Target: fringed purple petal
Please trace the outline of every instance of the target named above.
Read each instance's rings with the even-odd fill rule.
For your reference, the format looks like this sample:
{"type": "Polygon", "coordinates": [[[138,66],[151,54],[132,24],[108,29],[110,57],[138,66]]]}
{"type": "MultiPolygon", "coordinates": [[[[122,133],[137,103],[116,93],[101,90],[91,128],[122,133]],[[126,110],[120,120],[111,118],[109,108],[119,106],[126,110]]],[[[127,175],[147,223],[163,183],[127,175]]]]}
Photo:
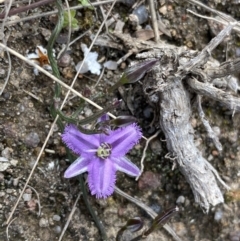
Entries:
{"type": "Polygon", "coordinates": [[[88,174],[89,172],[88,179],[89,188],[90,190],[92,195],[96,195],[97,198],[106,198],[111,195],[114,191],[115,184],[116,178],[116,169],[112,161],[108,159],[103,160],[98,158],[97,158],[93,160],[92,161],[88,168],[88,174]]]}
{"type": "Polygon", "coordinates": [[[115,166],[116,166],[117,170],[125,173],[131,176],[139,176],[140,174],[140,169],[134,164],[125,156],[124,156],[120,158],[112,158],[115,166]]]}
{"type": "Polygon", "coordinates": [[[123,156],[138,142],[142,135],[140,128],[134,123],[123,128],[120,128],[111,132],[109,135],[105,137],[105,142],[110,144],[112,147],[112,157],[119,157],[123,156]]]}
{"type": "Polygon", "coordinates": [[[84,158],[80,157],[74,161],[68,168],[65,172],[64,175],[65,178],[70,178],[78,175],[83,173],[87,171],[89,163],[90,163],[90,161],[84,158]]]}
{"type": "Polygon", "coordinates": [[[99,141],[100,139],[99,134],[95,134],[91,135],[84,134],[79,131],[75,125],[69,125],[65,127],[64,132],[62,135],[62,139],[63,141],[67,146],[70,149],[77,154],[82,155],[80,154],[86,153],[90,150],[96,150],[99,146],[99,141]]]}

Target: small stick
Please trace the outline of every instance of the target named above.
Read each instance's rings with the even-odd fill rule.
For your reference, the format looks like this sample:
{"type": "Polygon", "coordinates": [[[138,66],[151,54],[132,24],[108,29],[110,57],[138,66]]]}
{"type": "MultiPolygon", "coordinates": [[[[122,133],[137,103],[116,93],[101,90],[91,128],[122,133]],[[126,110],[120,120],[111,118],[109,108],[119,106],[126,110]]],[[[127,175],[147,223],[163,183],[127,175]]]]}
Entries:
{"type": "Polygon", "coordinates": [[[213,49],[215,49],[223,40],[227,35],[229,35],[234,26],[238,23],[236,22],[232,22],[222,30],[217,36],[213,38],[207,46],[202,50],[200,54],[191,60],[186,64],[182,67],[181,67],[180,71],[188,72],[196,67],[197,65],[202,64],[203,64],[210,55],[213,49]]]}
{"type": "MultiPolygon", "coordinates": [[[[52,124],[48,134],[46,138],[38,155],[36,162],[35,162],[24,186],[12,210],[8,218],[7,223],[11,220],[12,216],[16,209],[25,189],[29,182],[37,166],[43,152],[52,133],[59,116],[57,115],[52,124]]],[[[28,60],[27,61],[25,57],[26,62],[35,67],[46,74],[47,76],[51,76],[52,80],[53,79],[62,85],[66,87],[67,85],[61,81],[57,78],[46,71],[45,71],[37,65],[32,62],[33,61],[28,60]]],[[[79,73],[77,73],[70,87],[68,86],[68,91],[61,105],[60,110],[62,109],[66,102],[71,91],[77,93],[77,95],[81,95],[81,94],[74,90],[73,87],[77,79],[77,77],[79,73]]],[[[93,46],[94,42],[102,29],[103,25],[111,11],[116,2],[116,0],[115,0],[108,12],[108,13],[105,19],[102,23],[91,45],[90,44],[88,54],[93,46]]],[[[23,56],[14,51],[1,43],[0,42],[0,47],[2,46],[4,47],[17,56],[21,56],[21,59],[23,56]]],[[[87,56],[87,53],[85,57],[84,57],[82,65],[80,67],[78,72],[79,72],[87,56]]],[[[96,104],[95,103],[91,101],[95,106],[96,104]]],[[[99,106],[101,110],[103,108],[99,106]]]]}
{"type": "Polygon", "coordinates": [[[34,191],[37,197],[38,201],[38,215],[40,218],[41,214],[41,207],[40,198],[38,193],[34,188],[29,185],[26,186],[28,187],[34,191]]]}
{"type": "Polygon", "coordinates": [[[66,222],[61,234],[58,240],[59,241],[61,241],[68,227],[74,213],[76,209],[76,206],[78,202],[81,195],[81,194],[80,192],[72,208],[71,212],[68,217],[67,222],[66,222]]]}
{"type": "Polygon", "coordinates": [[[231,188],[222,180],[217,171],[208,161],[205,161],[206,164],[213,173],[219,182],[229,191],[231,188]]]}
{"type": "Polygon", "coordinates": [[[149,2],[149,6],[150,10],[152,23],[154,32],[154,37],[155,35],[154,39],[156,43],[160,40],[159,35],[159,33],[157,21],[156,13],[154,5],[154,1],[152,0],[147,1],[149,2]]]}
{"type": "Polygon", "coordinates": [[[103,76],[105,71],[105,67],[104,66],[99,77],[95,85],[94,84],[94,88],[98,85],[103,76]]]}
{"type": "Polygon", "coordinates": [[[6,14],[5,12],[1,13],[0,15],[0,19],[3,19],[5,16],[5,14],[7,18],[7,16],[11,16],[19,13],[24,12],[31,9],[34,9],[41,6],[48,4],[52,2],[54,2],[54,0],[43,0],[36,2],[29,5],[28,5],[21,7],[16,8],[9,11],[7,15],[6,14]]]}
{"type": "Polygon", "coordinates": [[[235,110],[236,112],[240,112],[240,99],[222,90],[218,89],[211,84],[207,83],[203,83],[199,81],[195,78],[192,78],[187,80],[188,85],[198,94],[208,97],[213,100],[218,101],[231,110],[235,110]]]}
{"type": "Polygon", "coordinates": [[[9,227],[13,221],[14,221],[18,218],[16,216],[15,218],[11,220],[11,222],[7,225],[6,229],[6,233],[7,239],[9,241],[10,239],[9,238],[8,231],[9,227]]]}
{"type": "Polygon", "coordinates": [[[202,98],[199,94],[197,97],[198,111],[200,118],[206,130],[209,137],[213,142],[218,151],[221,152],[222,150],[222,146],[218,138],[213,131],[208,121],[205,117],[205,115],[203,111],[201,103],[201,98],[202,98]]]}
{"type": "Polygon", "coordinates": [[[62,49],[62,54],[57,56],[59,56],[60,59],[62,55],[65,54],[65,53],[69,47],[71,36],[71,31],[72,33],[71,26],[71,21],[72,21],[70,9],[68,2],[68,0],[65,0],[65,3],[67,7],[68,19],[68,30],[67,41],[65,46],[63,50],[62,49]]]}
{"type": "MultiPolygon", "coordinates": [[[[148,213],[148,215],[154,219],[156,216],[157,218],[157,213],[156,213],[150,208],[142,202],[139,200],[131,196],[124,192],[116,186],[115,187],[115,192],[122,196],[128,200],[132,202],[141,208],[148,213]]],[[[162,226],[164,227],[163,228],[173,237],[175,241],[182,241],[177,235],[173,229],[167,224],[166,224],[162,226]]]]}
{"type": "MultiPolygon", "coordinates": [[[[230,22],[224,21],[226,20],[219,19],[212,17],[206,16],[199,14],[195,13],[194,11],[187,9],[188,12],[192,13],[192,14],[201,18],[214,21],[220,24],[226,25],[230,22]]],[[[237,22],[236,26],[233,27],[234,30],[238,32],[240,32],[239,24],[237,22]]]]}
{"type": "MultiPolygon", "coordinates": [[[[0,96],[1,96],[3,92],[6,87],[9,80],[12,68],[11,58],[8,50],[6,50],[7,54],[8,60],[9,65],[8,72],[6,79],[1,90],[0,91],[0,96]]],[[[4,30],[6,22],[6,18],[3,19],[5,20],[3,20],[0,32],[0,41],[1,39],[6,46],[7,44],[7,40],[5,38],[4,30]]],[[[10,10],[11,6],[12,6],[13,0],[11,0],[7,3],[5,3],[6,10],[6,14],[5,12],[6,16],[10,10]]]]}
{"type": "MultiPolygon", "coordinates": [[[[102,5],[100,5],[100,9],[103,17],[104,20],[106,16],[106,14],[105,13],[102,5]]],[[[105,26],[107,34],[109,32],[107,23],[105,21],[105,26]]],[[[96,0],[96,2],[101,2],[98,0],[96,0]]]]}
{"type": "MultiPolygon", "coordinates": [[[[27,16],[29,17],[22,18],[18,20],[14,20],[12,21],[6,22],[5,26],[7,26],[15,24],[21,22],[27,21],[33,19],[44,17],[55,14],[59,11],[56,10],[54,10],[52,11],[43,13],[36,15],[38,14],[31,16],[27,16]]],[[[97,3],[92,3],[93,6],[97,6],[105,4],[108,4],[113,2],[116,0],[105,0],[107,1],[95,2],[97,3]]],[[[81,6],[83,5],[78,5],[76,6],[68,8],[71,10],[76,10],[85,8],[89,6],[91,6],[92,5],[81,6]]],[[[64,12],[65,11],[68,9],[64,8],[64,12]]]]}
{"type": "MultiPolygon", "coordinates": [[[[50,78],[54,81],[58,82],[60,84],[65,88],[68,90],[69,90],[79,97],[83,99],[90,104],[100,110],[103,109],[102,107],[96,104],[96,103],[85,97],[77,91],[70,86],[66,84],[62,81],[54,76],[50,73],[41,67],[25,57],[14,50],[1,43],[0,42],[0,47],[4,48],[10,52],[12,54],[24,61],[28,64],[39,70],[41,72],[50,78]]],[[[109,113],[108,114],[109,116],[115,119],[116,118],[113,114],[109,113]]]]}
{"type": "Polygon", "coordinates": [[[158,136],[158,134],[162,131],[158,130],[156,133],[149,138],[147,140],[145,144],[145,145],[142,156],[141,160],[140,164],[141,162],[141,170],[139,176],[134,180],[138,180],[142,173],[144,169],[144,160],[146,156],[146,151],[151,140],[158,136]]]}
{"type": "Polygon", "coordinates": [[[43,103],[43,100],[32,93],[24,89],[23,88],[23,92],[24,92],[33,98],[37,100],[42,103],[43,103]]]}

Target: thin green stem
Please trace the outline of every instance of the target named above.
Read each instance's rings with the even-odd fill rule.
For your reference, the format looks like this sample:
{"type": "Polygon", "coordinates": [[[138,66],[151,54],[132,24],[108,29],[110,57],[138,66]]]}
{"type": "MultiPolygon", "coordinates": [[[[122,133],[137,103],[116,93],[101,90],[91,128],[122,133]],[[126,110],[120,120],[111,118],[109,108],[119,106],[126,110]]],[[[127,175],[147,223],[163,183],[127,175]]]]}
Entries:
{"type": "MultiPolygon", "coordinates": [[[[52,68],[53,74],[55,76],[59,79],[60,77],[60,73],[55,59],[53,55],[53,46],[57,37],[62,29],[64,17],[63,16],[63,9],[62,5],[61,0],[57,0],[56,3],[58,10],[58,22],[49,40],[48,45],[47,47],[49,60],[52,68]]],[[[89,203],[88,199],[87,194],[86,188],[84,184],[83,178],[80,174],[79,179],[79,180],[85,204],[87,207],[95,223],[101,234],[103,240],[107,240],[107,236],[106,234],[103,226],[89,203]]],[[[56,83],[55,86],[55,93],[53,103],[50,109],[50,112],[53,117],[56,118],[56,116],[60,114],[61,117],[61,113],[62,112],[58,111],[58,103],[60,99],[61,89],[60,83],[56,83]]],[[[61,118],[58,118],[57,123],[62,132],[64,128],[63,122],[62,124],[61,118]]],[[[68,156],[70,161],[73,162],[74,158],[72,154],[67,149],[68,156]]]]}

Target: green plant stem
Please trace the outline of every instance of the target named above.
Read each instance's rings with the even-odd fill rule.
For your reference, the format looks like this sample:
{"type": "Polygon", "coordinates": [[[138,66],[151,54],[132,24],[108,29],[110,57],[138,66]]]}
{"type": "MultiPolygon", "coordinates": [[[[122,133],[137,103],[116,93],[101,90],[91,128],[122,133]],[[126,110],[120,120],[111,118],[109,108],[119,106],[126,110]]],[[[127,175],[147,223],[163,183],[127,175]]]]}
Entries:
{"type": "Polygon", "coordinates": [[[107,241],[107,237],[104,227],[100,221],[99,220],[96,214],[92,208],[87,197],[87,194],[85,185],[84,180],[82,175],[80,175],[79,174],[78,179],[80,183],[81,189],[83,193],[83,197],[86,207],[87,205],[88,210],[90,213],[95,223],[101,234],[102,239],[103,241],[107,241]]]}
{"type": "MultiPolygon", "coordinates": [[[[63,12],[64,12],[61,1],[60,0],[56,0],[56,5],[58,9],[58,21],[55,28],[54,29],[51,36],[50,37],[47,47],[48,55],[51,67],[52,67],[53,75],[60,79],[60,72],[59,72],[56,60],[54,59],[53,52],[53,46],[55,42],[55,41],[59,34],[62,28],[64,20],[63,12]]],[[[61,86],[57,83],[56,82],[55,89],[55,98],[59,98],[61,93],[61,86]]]]}
{"type": "MultiPolygon", "coordinates": [[[[62,5],[61,0],[57,0],[56,3],[58,10],[58,22],[49,40],[47,48],[50,64],[52,68],[53,74],[55,76],[59,79],[60,75],[56,61],[54,58],[53,53],[53,46],[57,37],[59,34],[62,28],[64,19],[63,14],[63,10],[64,12],[62,5]]],[[[85,204],[87,207],[95,223],[101,234],[102,238],[102,240],[107,240],[107,236],[106,234],[103,226],[89,203],[87,195],[86,187],[85,187],[83,178],[80,174],[79,179],[80,185],[83,193],[83,197],[85,204]]],[[[54,96],[53,103],[50,109],[50,113],[54,119],[59,114],[58,109],[58,103],[60,99],[61,92],[61,88],[60,84],[56,83],[55,86],[55,91],[54,96]]],[[[57,123],[61,131],[63,131],[64,127],[63,123],[59,117],[57,123]]],[[[68,149],[67,153],[70,161],[73,162],[74,158],[68,149]]]]}

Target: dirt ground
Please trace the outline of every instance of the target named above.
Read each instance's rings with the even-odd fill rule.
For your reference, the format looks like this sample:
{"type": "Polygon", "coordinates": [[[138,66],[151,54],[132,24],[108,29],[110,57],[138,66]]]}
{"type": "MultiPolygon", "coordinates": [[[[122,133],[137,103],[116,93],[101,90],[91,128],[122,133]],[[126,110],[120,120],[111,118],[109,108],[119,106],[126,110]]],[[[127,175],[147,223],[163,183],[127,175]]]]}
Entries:
{"type": "MultiPolygon", "coordinates": [[[[47,144],[46,148],[14,213],[10,225],[5,225],[8,218],[36,161],[40,150],[47,136],[53,120],[49,112],[54,93],[54,82],[42,73],[36,76],[30,66],[15,56],[11,56],[12,67],[9,81],[0,99],[0,240],[21,241],[49,241],[58,240],[67,221],[78,195],[81,194],[62,241],[80,241],[101,240],[100,234],[84,202],[77,178],[64,179],[63,174],[69,165],[64,145],[61,141],[60,130],[56,126],[47,144]]],[[[218,103],[204,99],[203,108],[210,123],[219,133],[219,137],[224,149],[220,154],[208,138],[194,106],[191,122],[194,128],[196,144],[204,156],[217,170],[226,183],[233,189],[230,194],[219,184],[225,196],[225,203],[212,208],[207,215],[195,202],[190,187],[178,169],[172,169],[174,161],[165,158],[167,151],[162,133],[150,143],[145,160],[145,172],[139,182],[122,173],[118,173],[117,186],[130,195],[140,200],[158,213],[177,204],[182,208],[168,223],[183,241],[240,241],[240,171],[239,126],[240,116],[238,112],[234,115],[218,103]]],[[[177,46],[186,46],[192,49],[201,50],[215,35],[221,27],[208,20],[194,16],[185,10],[191,9],[198,13],[210,16],[208,11],[182,1],[158,0],[159,6],[157,11],[171,36],[161,35],[161,39],[177,46]]],[[[139,216],[143,218],[145,225],[150,225],[151,219],[142,209],[115,193],[107,200],[98,200],[89,194],[89,202],[104,226],[108,240],[115,240],[118,231],[128,219],[139,216]]],[[[5,27],[5,35],[8,36],[7,46],[24,55],[34,52],[38,45],[45,47],[55,24],[56,17],[50,15],[5,27]]],[[[118,80],[120,75],[133,58],[134,54],[116,70],[107,70],[95,88],[99,76],[88,73],[79,76],[73,88],[101,106],[105,106],[115,97],[121,98],[119,91],[106,95],[106,89],[118,80]]],[[[121,88],[125,95],[130,98],[134,111],[145,136],[150,137],[157,129],[150,126],[154,110],[146,101],[141,90],[141,85],[137,83],[121,88]]],[[[95,11],[89,10],[77,10],[77,17],[80,29],[72,33],[71,40],[82,34],[92,26],[91,32],[95,35],[102,21],[101,9],[97,6],[95,11]]],[[[81,43],[90,45],[91,40],[88,34],[74,43],[69,50],[72,61],[69,67],[59,67],[62,80],[70,86],[76,72],[74,67],[83,57],[81,43]]],[[[239,57],[239,37],[234,31],[230,37],[211,54],[221,62],[239,57]]],[[[235,0],[221,1],[217,0],[205,1],[201,2],[227,14],[238,20],[240,16],[240,2],[235,0]]],[[[130,7],[123,3],[117,3],[113,10],[112,16],[118,13],[117,18],[125,22],[124,31],[131,33],[135,31],[126,20],[131,12],[130,7]]],[[[99,54],[98,60],[106,58],[116,61],[125,54],[124,50],[96,46],[92,49],[99,54]]],[[[139,166],[145,142],[143,139],[127,156],[139,166]]],[[[80,98],[72,94],[64,108],[65,114],[70,115],[81,103],[80,98]]],[[[157,240],[166,241],[175,240],[164,229],[160,229],[150,235],[146,240],[157,240]]],[[[0,86],[2,88],[9,66],[5,51],[0,60],[0,86]]],[[[55,9],[55,4],[49,4],[17,15],[21,18],[55,9]]],[[[62,47],[68,29],[63,29],[54,47],[57,56],[62,47]]],[[[95,108],[85,103],[79,118],[85,118],[95,112],[95,108]]],[[[112,112],[116,115],[131,114],[127,105],[123,103],[120,107],[112,112]]],[[[136,235],[126,231],[122,240],[130,241],[136,235]]],[[[109,3],[102,6],[106,12],[110,7],[109,3]]],[[[62,100],[68,90],[62,88],[62,100]]],[[[70,6],[75,6],[78,1],[69,1],[70,6]]],[[[108,27],[111,32],[114,28],[115,22],[108,27]]],[[[146,21],[142,27],[151,22],[146,21]]],[[[20,3],[21,6],[28,3],[20,3]]]]}

